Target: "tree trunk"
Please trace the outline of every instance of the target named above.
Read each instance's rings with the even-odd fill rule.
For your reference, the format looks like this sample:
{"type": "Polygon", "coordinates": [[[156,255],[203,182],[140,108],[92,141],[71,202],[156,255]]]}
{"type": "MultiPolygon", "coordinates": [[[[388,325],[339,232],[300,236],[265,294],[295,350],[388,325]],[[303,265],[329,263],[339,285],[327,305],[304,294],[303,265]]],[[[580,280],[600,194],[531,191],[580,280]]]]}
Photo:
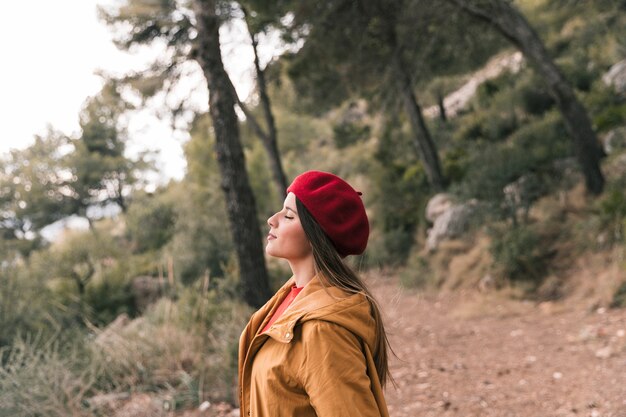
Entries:
{"type": "Polygon", "coordinates": [[[281,196],[285,196],[287,187],[288,187],[286,176],[283,169],[277,143],[277,132],[268,94],[264,71],[261,69],[257,49],[258,43],[256,35],[251,29],[248,14],[246,9],[242,7],[250,36],[254,54],[254,62],[261,105],[265,118],[267,129],[267,134],[259,135],[268,155],[271,171],[275,182],[281,196]]]}
{"type": "Polygon", "coordinates": [[[593,130],[586,110],[578,100],[572,88],[555,65],[538,35],[533,29],[523,15],[507,1],[501,0],[478,1],[466,0],[449,0],[471,15],[488,22],[493,26],[519,49],[542,77],[562,114],[565,125],[574,143],[574,149],[585,179],[587,191],[595,195],[600,194],[604,187],[604,177],[601,171],[600,162],[605,154],[593,130]]]}
{"type": "Polygon", "coordinates": [[[447,118],[445,106],[444,101],[444,95],[442,91],[438,91],[437,94],[437,101],[439,109],[439,115],[442,122],[447,122],[447,118]]]}
{"type": "Polygon", "coordinates": [[[441,171],[439,159],[436,148],[433,142],[429,131],[425,123],[421,109],[415,96],[410,78],[400,60],[399,52],[395,52],[393,58],[393,68],[397,84],[398,91],[402,98],[404,107],[409,118],[414,135],[414,142],[430,183],[434,190],[437,192],[443,191],[445,187],[445,180],[441,171]]]}
{"type": "Polygon", "coordinates": [[[243,300],[251,306],[258,308],[271,296],[267,271],[265,265],[261,236],[258,223],[255,200],[249,183],[242,146],[240,141],[237,118],[234,108],[236,100],[233,94],[232,85],[223,65],[219,41],[219,19],[216,13],[215,0],[195,0],[195,8],[197,23],[197,59],[202,69],[209,88],[209,104],[215,135],[215,147],[222,180],[222,187],[225,194],[232,235],[239,263],[243,300]]]}

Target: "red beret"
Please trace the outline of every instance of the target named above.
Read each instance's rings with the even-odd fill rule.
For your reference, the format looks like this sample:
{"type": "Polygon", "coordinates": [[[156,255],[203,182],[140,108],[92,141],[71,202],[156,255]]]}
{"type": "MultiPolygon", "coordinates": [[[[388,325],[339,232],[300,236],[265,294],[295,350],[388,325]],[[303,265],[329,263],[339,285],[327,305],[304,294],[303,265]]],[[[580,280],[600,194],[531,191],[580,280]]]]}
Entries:
{"type": "Polygon", "coordinates": [[[339,254],[343,257],[353,254],[360,254],[366,249],[369,232],[369,226],[367,217],[360,193],[356,191],[345,181],[334,174],[318,171],[308,171],[296,177],[286,192],[293,192],[298,199],[302,202],[334,244],[339,254]]]}

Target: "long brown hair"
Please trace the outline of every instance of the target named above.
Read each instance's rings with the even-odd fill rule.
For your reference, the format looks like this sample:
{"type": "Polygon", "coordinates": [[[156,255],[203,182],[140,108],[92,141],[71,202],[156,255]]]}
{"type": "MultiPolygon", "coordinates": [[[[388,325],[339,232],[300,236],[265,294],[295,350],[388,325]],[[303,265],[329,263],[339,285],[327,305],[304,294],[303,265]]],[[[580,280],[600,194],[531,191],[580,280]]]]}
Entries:
{"type": "Polygon", "coordinates": [[[302,202],[296,196],[296,205],[301,224],[312,247],[316,271],[326,281],[326,284],[337,287],[349,293],[363,293],[371,305],[371,312],[375,322],[376,330],[375,348],[373,353],[376,370],[382,386],[389,380],[395,385],[393,378],[390,373],[388,365],[388,349],[392,351],[384,327],[380,307],[372,294],[361,279],[349,266],[345,264],[329,238],[302,202]]]}

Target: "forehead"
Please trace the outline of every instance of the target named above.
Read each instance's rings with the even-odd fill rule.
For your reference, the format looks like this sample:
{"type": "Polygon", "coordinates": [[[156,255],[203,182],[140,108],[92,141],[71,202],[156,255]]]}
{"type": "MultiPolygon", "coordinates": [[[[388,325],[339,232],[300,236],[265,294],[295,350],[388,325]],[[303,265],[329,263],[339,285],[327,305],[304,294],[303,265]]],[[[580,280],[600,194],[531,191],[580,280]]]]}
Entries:
{"type": "Polygon", "coordinates": [[[291,192],[289,192],[286,197],[284,201],[284,207],[288,207],[295,211],[297,210],[296,205],[296,199],[295,194],[294,194],[291,192]]]}

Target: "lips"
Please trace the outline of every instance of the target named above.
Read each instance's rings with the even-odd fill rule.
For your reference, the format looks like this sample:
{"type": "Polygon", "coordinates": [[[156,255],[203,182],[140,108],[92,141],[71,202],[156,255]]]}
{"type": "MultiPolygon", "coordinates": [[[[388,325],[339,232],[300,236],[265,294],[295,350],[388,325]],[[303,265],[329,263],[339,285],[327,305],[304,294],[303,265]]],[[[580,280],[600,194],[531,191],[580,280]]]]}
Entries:
{"type": "Polygon", "coordinates": [[[276,236],[271,233],[269,233],[267,237],[267,240],[272,240],[276,239],[276,236]]]}

